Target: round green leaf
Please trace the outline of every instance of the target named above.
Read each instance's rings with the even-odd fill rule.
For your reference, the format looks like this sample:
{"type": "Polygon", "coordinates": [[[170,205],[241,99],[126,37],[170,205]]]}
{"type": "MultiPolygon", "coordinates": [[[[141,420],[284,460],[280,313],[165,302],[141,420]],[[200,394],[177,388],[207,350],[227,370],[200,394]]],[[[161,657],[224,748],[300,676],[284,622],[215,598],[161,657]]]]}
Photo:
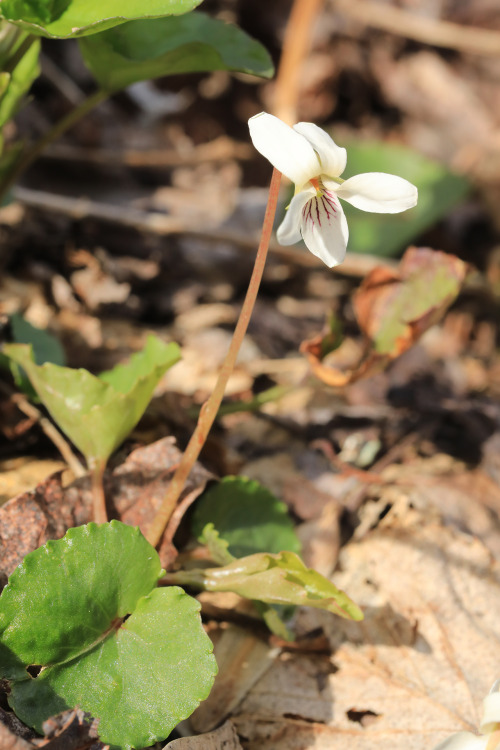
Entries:
{"type": "Polygon", "coordinates": [[[12,679],[26,678],[25,666],[58,664],[75,658],[91,649],[103,638],[116,621],[133,611],[139,599],[154,588],[161,573],[161,567],[158,554],[137,529],[114,520],[108,524],[98,525],[91,523],[85,526],[70,529],[63,539],[49,542],[28,555],[11,576],[0,598],[0,639],[3,647],[9,649],[15,661],[13,666],[4,659],[0,665],[0,676],[12,679]],[[21,660],[23,668],[18,667],[21,660]]]}
{"type": "Polygon", "coordinates": [[[192,524],[193,534],[199,539],[206,525],[212,523],[221,538],[228,542],[230,554],[238,558],[258,552],[278,553],[284,550],[300,553],[300,543],[297,537],[285,504],[277,499],[271,492],[256,481],[241,477],[226,477],[219,483],[209,488],[198,501],[193,515],[192,524]]]}
{"type": "Polygon", "coordinates": [[[79,44],[84,60],[102,88],[111,91],[121,89],[139,81],[174,74],[220,70],[239,71],[266,77],[272,76],[274,69],[269,55],[262,45],[237,27],[199,12],[195,12],[181,16],[130,22],[96,36],[80,39],[79,44]]]}
{"type": "Polygon", "coordinates": [[[145,747],[166,738],[176,724],[187,717],[209,693],[217,669],[210,640],[201,626],[198,603],[177,587],[155,589],[161,570],[158,554],[137,529],[113,520],[103,525],[91,524],[69,530],[63,539],[50,542],[29,555],[12,575],[0,598],[0,675],[10,679],[10,704],[23,721],[41,731],[43,720],[66,709],[79,706],[99,721],[98,731],[101,740],[120,750],[145,747]],[[36,679],[27,675],[26,666],[35,664],[43,667],[36,679]]]}
{"type": "Polygon", "coordinates": [[[140,0],[4,0],[0,3],[1,17],[26,29],[32,33],[47,37],[63,38],[94,34],[105,29],[111,28],[126,21],[139,18],[150,18],[187,13],[200,4],[203,0],[148,0],[146,4],[140,0]]]}
{"type": "Polygon", "coordinates": [[[216,671],[211,642],[201,626],[198,602],[179,588],[157,589],[139,601],[135,611],[114,633],[83,657],[68,664],[44,670],[37,679],[14,683],[10,703],[19,717],[40,731],[44,719],[67,708],[79,705],[99,720],[98,730],[100,739],[115,748],[143,748],[166,738],[175,726],[190,715],[200,702],[208,696],[216,671]]]}

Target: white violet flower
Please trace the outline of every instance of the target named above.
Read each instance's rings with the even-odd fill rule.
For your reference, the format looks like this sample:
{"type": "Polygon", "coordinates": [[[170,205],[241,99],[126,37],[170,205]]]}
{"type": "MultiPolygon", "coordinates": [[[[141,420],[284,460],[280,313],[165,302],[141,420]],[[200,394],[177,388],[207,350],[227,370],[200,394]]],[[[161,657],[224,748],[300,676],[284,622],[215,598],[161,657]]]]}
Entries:
{"type": "Polygon", "coordinates": [[[483,701],[483,717],[479,729],[480,734],[478,735],[468,732],[460,732],[450,737],[438,745],[434,750],[500,750],[500,680],[496,680],[489,693],[483,701]]]}
{"type": "Polygon", "coordinates": [[[256,149],[269,160],[274,167],[295,183],[295,194],[288,208],[287,213],[277,232],[277,238],[281,245],[291,245],[303,239],[308,249],[330,268],[344,261],[348,237],[347,221],[339,201],[340,197],[361,210],[377,213],[399,213],[416,205],[418,196],[417,188],[405,179],[385,173],[370,173],[360,174],[343,181],[340,177],[346,166],[346,150],[336,145],[327,133],[313,123],[299,122],[291,128],[279,119],[267,113],[260,113],[249,120],[250,135],[256,149]]]}

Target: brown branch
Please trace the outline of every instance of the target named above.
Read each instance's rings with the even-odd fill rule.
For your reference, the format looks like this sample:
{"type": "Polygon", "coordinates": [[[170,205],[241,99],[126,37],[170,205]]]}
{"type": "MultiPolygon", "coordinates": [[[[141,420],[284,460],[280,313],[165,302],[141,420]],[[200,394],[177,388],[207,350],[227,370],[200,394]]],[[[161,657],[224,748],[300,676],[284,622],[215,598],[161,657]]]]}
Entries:
{"type": "Polygon", "coordinates": [[[6,383],[0,383],[0,390],[13,400],[19,410],[35,422],[38,423],[45,434],[55,446],[72,471],[75,477],[81,477],[86,475],[87,471],[72,451],[67,441],[50,420],[43,415],[41,411],[34,406],[23,394],[14,392],[6,383]]]}
{"type": "Polygon", "coordinates": [[[203,163],[216,163],[230,160],[247,161],[253,158],[253,152],[249,144],[236,142],[226,137],[222,136],[210,142],[201,144],[186,152],[172,149],[151,149],[145,150],[133,149],[117,150],[98,148],[85,148],[73,145],[57,143],[50,146],[41,154],[41,158],[48,158],[58,160],[82,162],[99,166],[124,166],[132,168],[141,168],[164,169],[203,163]]]}
{"type": "Polygon", "coordinates": [[[430,45],[452,49],[472,54],[500,57],[500,32],[490,29],[466,26],[447,21],[431,19],[385,4],[368,0],[332,0],[335,8],[343,14],[357,20],[363,24],[430,45]]]}
{"type": "MultiPolygon", "coordinates": [[[[161,236],[180,235],[199,238],[208,242],[230,244],[244,251],[254,252],[256,240],[251,235],[220,229],[196,229],[188,227],[179,220],[157,212],[148,212],[135,209],[130,207],[98,202],[87,198],[75,198],[17,186],[13,191],[14,197],[25,205],[34,208],[61,214],[76,220],[93,219],[129,227],[136,230],[161,236]]],[[[367,254],[358,254],[348,253],[346,260],[339,266],[333,269],[333,273],[348,276],[363,277],[376,266],[396,266],[395,262],[390,259],[382,258],[367,254]]],[[[269,251],[276,257],[283,261],[307,268],[326,268],[320,259],[310,253],[281,246],[274,239],[269,242],[269,251]]]]}

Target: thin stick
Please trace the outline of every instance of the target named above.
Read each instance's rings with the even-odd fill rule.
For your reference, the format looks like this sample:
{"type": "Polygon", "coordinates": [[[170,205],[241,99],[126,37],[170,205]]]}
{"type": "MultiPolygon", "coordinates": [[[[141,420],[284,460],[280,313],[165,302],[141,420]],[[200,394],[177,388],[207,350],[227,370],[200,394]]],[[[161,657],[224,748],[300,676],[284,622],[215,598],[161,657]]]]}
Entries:
{"type": "MultiPolygon", "coordinates": [[[[217,243],[228,243],[244,251],[255,251],[255,241],[250,234],[218,228],[194,228],[179,220],[158,212],[149,212],[136,209],[128,205],[122,206],[99,202],[85,198],[77,198],[30,189],[17,185],[13,191],[14,198],[29,207],[61,214],[77,220],[92,219],[127,226],[139,231],[161,236],[177,235],[196,237],[208,242],[217,243]]],[[[344,276],[364,277],[376,266],[396,267],[397,263],[390,259],[367,254],[348,253],[346,260],[340,265],[334,268],[332,273],[344,276]]],[[[324,268],[322,261],[310,253],[281,246],[274,239],[269,242],[269,250],[276,257],[286,262],[306,268],[324,268]]]]}
{"type": "Polygon", "coordinates": [[[160,507],[147,533],[147,539],[155,547],[161,540],[164,530],[173,512],[186,481],[205,443],[222,401],[227,383],[232,372],[249,323],[258,292],[264,269],[278,200],[281,173],[274,169],[271,182],[260,242],[247,292],[229,349],[218,377],[214,390],[202,408],[196,427],[176,470],[160,507]]]}
{"type": "Polygon", "coordinates": [[[235,142],[227,137],[222,136],[210,142],[201,144],[186,152],[180,152],[174,149],[159,148],[145,149],[127,149],[121,150],[115,149],[82,147],[71,144],[55,143],[45,150],[43,156],[55,160],[82,162],[99,166],[125,166],[133,168],[169,169],[181,166],[205,163],[217,163],[229,160],[248,161],[253,158],[252,147],[247,143],[235,142]]]}
{"type": "Polygon", "coordinates": [[[333,0],[334,6],[342,13],[359,21],[364,25],[372,26],[407,38],[416,40],[427,44],[461,51],[472,54],[500,57],[500,32],[492,29],[475,28],[446,21],[427,18],[390,5],[372,2],[368,0],[333,0]]]}
{"type": "Polygon", "coordinates": [[[7,385],[2,383],[0,389],[13,400],[19,410],[31,419],[38,423],[45,434],[53,443],[76,477],[81,477],[87,474],[86,470],[72,451],[68,443],[52,422],[48,419],[21,393],[16,393],[12,390],[7,385]]]}
{"type": "Polygon", "coordinates": [[[303,61],[307,54],[310,46],[312,27],[325,0],[295,0],[291,12],[285,32],[281,57],[278,70],[274,96],[275,102],[273,110],[275,115],[289,124],[297,122],[297,108],[300,92],[300,71],[303,61]]]}

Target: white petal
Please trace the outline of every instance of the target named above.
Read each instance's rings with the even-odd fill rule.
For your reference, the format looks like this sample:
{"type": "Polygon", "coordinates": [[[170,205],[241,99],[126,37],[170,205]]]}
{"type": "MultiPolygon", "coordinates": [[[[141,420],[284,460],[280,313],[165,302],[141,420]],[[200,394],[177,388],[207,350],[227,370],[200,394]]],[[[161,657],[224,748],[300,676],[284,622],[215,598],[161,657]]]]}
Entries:
{"type": "Polygon", "coordinates": [[[340,176],[346,168],[347,154],[346,149],[338,146],[328,134],[322,129],[312,123],[304,122],[300,122],[293,126],[295,130],[307,139],[317,153],[321,166],[322,173],[335,177],[340,176]]]}
{"type": "Polygon", "coordinates": [[[480,731],[483,733],[493,732],[497,727],[495,726],[500,723],[500,693],[496,691],[487,695],[483,702],[483,716],[480,727],[480,731]]]}
{"type": "Polygon", "coordinates": [[[489,739],[488,735],[478,736],[468,732],[460,732],[449,737],[434,748],[434,750],[485,750],[489,739]]]}
{"type": "Polygon", "coordinates": [[[344,213],[339,202],[333,193],[325,191],[322,197],[312,197],[302,210],[302,218],[301,231],[304,242],[310,251],[324,262],[330,268],[342,262],[345,257],[348,238],[348,228],[344,213]]]}
{"type": "Polygon", "coordinates": [[[312,187],[298,193],[292,200],[288,208],[284,219],[277,231],[277,239],[280,244],[285,245],[291,245],[301,241],[302,237],[301,233],[302,213],[304,207],[312,197],[316,195],[316,190],[312,187]]]}
{"type": "Polygon", "coordinates": [[[267,113],[260,113],[249,120],[250,135],[254,146],[260,153],[270,161],[273,166],[285,175],[300,188],[312,178],[317,177],[321,171],[318,158],[313,148],[306,139],[279,119],[267,113]]]}
{"type": "Polygon", "coordinates": [[[406,180],[397,176],[383,173],[364,173],[350,178],[336,188],[337,195],[361,210],[377,213],[398,213],[406,210],[416,205],[418,197],[418,192],[416,187],[406,180]]]}

